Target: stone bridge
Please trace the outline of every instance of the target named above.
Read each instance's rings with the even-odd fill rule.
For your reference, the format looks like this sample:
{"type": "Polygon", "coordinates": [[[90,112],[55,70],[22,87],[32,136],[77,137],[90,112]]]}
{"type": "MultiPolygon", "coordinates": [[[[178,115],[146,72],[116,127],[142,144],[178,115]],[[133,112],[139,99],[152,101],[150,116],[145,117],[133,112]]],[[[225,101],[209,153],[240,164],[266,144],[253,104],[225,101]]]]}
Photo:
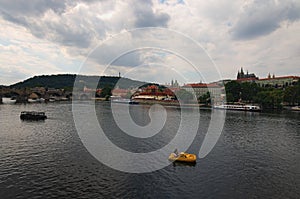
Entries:
{"type": "Polygon", "coordinates": [[[73,93],[68,91],[64,91],[63,89],[54,89],[34,88],[29,88],[31,89],[26,88],[18,89],[10,88],[4,87],[6,88],[0,88],[0,103],[2,103],[2,97],[13,97],[17,99],[17,103],[24,103],[28,102],[28,99],[36,99],[43,98],[46,100],[48,100],[52,98],[58,101],[61,100],[90,100],[95,97],[95,93],[93,92],[86,92],[82,91],[76,92],[73,93]]]}

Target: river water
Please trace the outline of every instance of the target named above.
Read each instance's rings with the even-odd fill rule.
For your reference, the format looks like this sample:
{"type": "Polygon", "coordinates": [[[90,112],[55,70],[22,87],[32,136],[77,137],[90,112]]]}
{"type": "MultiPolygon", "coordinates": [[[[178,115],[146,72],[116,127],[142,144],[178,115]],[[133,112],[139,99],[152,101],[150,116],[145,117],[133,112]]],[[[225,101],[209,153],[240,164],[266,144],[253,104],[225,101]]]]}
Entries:
{"type": "MultiPolygon", "coordinates": [[[[76,130],[72,114],[72,103],[50,103],[48,104],[0,105],[0,199],[13,198],[300,198],[300,158],[299,154],[300,144],[300,112],[264,113],[255,113],[231,111],[226,111],[226,117],[223,131],[217,143],[211,152],[204,159],[199,159],[195,165],[173,164],[157,171],[145,173],[128,173],[115,170],[101,163],[89,153],[82,143],[76,130]],[[26,122],[19,119],[20,112],[26,110],[46,111],[48,119],[40,122],[26,122]]],[[[137,153],[154,151],[166,145],[175,135],[180,122],[180,109],[175,107],[167,107],[168,118],[162,131],[151,138],[140,139],[124,134],[117,128],[110,111],[110,104],[106,102],[98,102],[95,109],[97,113],[99,123],[106,129],[110,129],[109,139],[123,149],[137,153]]],[[[187,152],[198,154],[210,121],[211,110],[200,110],[200,124],[196,137],[187,152]]],[[[133,120],[140,125],[146,125],[149,121],[149,106],[134,105],[131,111],[133,120]]],[[[186,111],[192,114],[193,110],[186,107],[186,111]]]]}

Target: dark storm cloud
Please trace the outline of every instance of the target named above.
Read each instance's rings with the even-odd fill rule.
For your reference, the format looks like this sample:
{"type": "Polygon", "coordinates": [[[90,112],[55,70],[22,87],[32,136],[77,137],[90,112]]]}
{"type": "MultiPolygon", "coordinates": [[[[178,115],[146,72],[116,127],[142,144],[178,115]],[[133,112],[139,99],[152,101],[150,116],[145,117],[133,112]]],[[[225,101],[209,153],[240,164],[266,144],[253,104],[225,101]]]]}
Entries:
{"type": "Polygon", "coordinates": [[[152,2],[150,1],[139,1],[135,4],[134,9],[134,13],[136,17],[135,26],[139,28],[146,27],[163,27],[167,26],[168,21],[170,20],[170,16],[168,14],[162,13],[154,13],[153,9],[152,8],[152,2]]]}
{"type": "Polygon", "coordinates": [[[241,15],[237,22],[230,31],[233,37],[233,39],[242,40],[252,39],[261,36],[267,35],[274,31],[280,27],[282,22],[285,21],[293,22],[300,19],[300,3],[295,1],[289,1],[281,2],[280,4],[276,4],[273,0],[268,1],[257,1],[253,3],[250,7],[245,8],[245,12],[241,15]]]}

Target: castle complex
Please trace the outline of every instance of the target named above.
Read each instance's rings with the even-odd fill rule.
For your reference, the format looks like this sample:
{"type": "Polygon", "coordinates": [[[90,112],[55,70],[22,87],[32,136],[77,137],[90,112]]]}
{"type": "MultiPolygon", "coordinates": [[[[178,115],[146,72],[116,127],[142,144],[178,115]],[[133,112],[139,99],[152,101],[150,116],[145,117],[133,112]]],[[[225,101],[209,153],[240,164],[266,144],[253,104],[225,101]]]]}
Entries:
{"type": "Polygon", "coordinates": [[[253,73],[249,74],[247,70],[247,73],[245,74],[242,67],[241,69],[237,75],[237,81],[240,82],[250,82],[257,83],[259,86],[264,87],[270,87],[281,88],[289,86],[294,85],[300,80],[300,77],[298,76],[285,76],[275,77],[274,73],[271,77],[271,75],[270,72],[266,78],[259,78],[253,73]]]}

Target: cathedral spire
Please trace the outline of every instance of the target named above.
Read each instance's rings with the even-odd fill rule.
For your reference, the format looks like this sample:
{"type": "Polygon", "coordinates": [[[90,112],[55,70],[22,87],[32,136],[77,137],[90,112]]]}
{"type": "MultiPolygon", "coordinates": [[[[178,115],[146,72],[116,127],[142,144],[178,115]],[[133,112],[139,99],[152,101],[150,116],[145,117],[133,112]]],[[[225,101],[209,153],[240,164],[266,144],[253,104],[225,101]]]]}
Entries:
{"type": "Polygon", "coordinates": [[[241,74],[240,72],[241,78],[244,78],[244,74],[243,67],[241,67],[241,74]]]}

